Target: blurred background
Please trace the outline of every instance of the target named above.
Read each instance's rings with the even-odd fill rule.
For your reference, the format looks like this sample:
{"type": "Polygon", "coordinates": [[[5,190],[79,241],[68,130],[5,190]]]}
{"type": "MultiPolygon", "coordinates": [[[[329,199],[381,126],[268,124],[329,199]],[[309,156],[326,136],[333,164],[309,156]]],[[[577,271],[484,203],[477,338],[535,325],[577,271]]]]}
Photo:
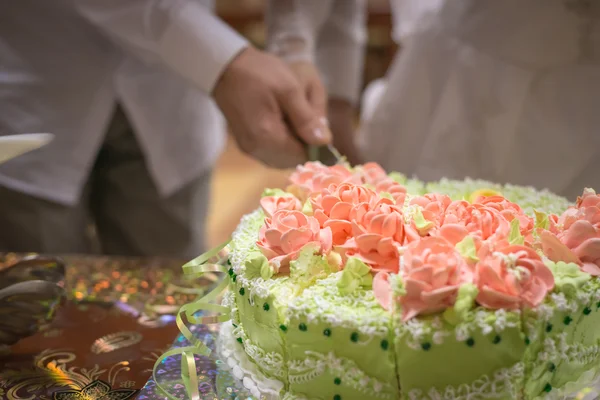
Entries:
{"type": "MultiPolygon", "coordinates": [[[[261,194],[265,187],[281,187],[286,185],[287,176],[289,172],[270,170],[239,152],[233,141],[229,140],[226,148],[215,170],[211,203],[211,209],[208,226],[208,246],[214,246],[225,241],[238,224],[241,216],[256,208],[261,194]]],[[[364,85],[376,78],[383,76],[397,49],[391,38],[391,30],[392,26],[389,5],[389,0],[369,0],[368,41],[365,70],[364,85]]],[[[219,15],[257,46],[262,48],[265,38],[265,29],[263,21],[265,0],[217,0],[216,4],[219,15]]]]}

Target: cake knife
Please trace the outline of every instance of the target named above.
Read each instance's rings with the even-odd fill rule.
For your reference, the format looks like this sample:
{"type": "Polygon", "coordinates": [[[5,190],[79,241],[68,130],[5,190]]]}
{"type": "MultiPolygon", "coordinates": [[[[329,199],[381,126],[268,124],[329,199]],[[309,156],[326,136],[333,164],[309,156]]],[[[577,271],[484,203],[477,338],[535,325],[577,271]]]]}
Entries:
{"type": "Polygon", "coordinates": [[[306,146],[307,150],[308,156],[309,161],[319,161],[320,157],[319,157],[321,150],[326,149],[333,155],[336,161],[336,164],[342,164],[346,163],[346,158],[331,144],[324,146],[312,146],[308,145],[306,146]]]}

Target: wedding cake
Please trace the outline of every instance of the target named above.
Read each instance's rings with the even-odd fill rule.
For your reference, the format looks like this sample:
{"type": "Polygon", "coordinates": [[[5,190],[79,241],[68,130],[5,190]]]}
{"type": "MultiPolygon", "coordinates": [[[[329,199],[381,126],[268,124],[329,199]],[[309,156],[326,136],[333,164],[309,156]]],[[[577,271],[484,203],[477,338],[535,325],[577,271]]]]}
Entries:
{"type": "Polygon", "coordinates": [[[566,398],[598,380],[600,352],[600,196],[587,188],[574,204],[549,192],[473,180],[425,183],[393,173],[388,175],[374,163],[352,168],[342,163],[331,167],[311,162],[297,168],[285,190],[265,190],[258,209],[242,219],[229,244],[229,289],[223,302],[231,311],[231,320],[221,325],[219,350],[256,398],[344,400],[365,399],[420,399],[443,400],[566,398]]]}

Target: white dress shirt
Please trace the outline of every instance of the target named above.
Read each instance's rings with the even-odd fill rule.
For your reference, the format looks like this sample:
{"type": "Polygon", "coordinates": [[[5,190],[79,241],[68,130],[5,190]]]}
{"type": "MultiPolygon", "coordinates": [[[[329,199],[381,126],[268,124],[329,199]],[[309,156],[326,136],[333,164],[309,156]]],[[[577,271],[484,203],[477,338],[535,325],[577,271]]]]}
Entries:
{"type": "Polygon", "coordinates": [[[600,112],[600,2],[595,0],[472,0],[452,1],[392,0],[394,5],[396,39],[402,41],[402,47],[384,80],[374,85],[368,93],[368,111],[362,124],[360,142],[369,159],[380,162],[386,169],[395,170],[427,180],[435,180],[444,176],[461,179],[467,176],[501,182],[530,185],[574,197],[586,186],[600,188],[600,112]]]}
{"type": "Polygon", "coordinates": [[[95,159],[116,104],[123,106],[133,126],[139,143],[147,158],[147,165],[161,194],[167,196],[212,167],[224,143],[224,121],[209,96],[223,69],[236,54],[248,45],[246,40],[212,14],[212,0],[19,0],[1,2],[0,7],[0,135],[48,131],[56,135],[55,140],[46,147],[13,160],[0,167],[0,185],[32,195],[67,205],[76,204],[95,159]]]}

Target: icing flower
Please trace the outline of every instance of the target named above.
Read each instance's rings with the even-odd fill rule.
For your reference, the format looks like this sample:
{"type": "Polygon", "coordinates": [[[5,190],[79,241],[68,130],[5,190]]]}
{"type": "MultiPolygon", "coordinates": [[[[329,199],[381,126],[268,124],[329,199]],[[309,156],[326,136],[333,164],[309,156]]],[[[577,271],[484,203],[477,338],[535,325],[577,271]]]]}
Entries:
{"type": "Polygon", "coordinates": [[[566,210],[558,219],[558,224],[563,226],[563,231],[555,232],[543,231],[539,234],[543,253],[551,260],[555,262],[562,261],[568,263],[575,263],[581,266],[581,270],[595,276],[600,276],[600,202],[599,197],[592,189],[586,189],[582,196],[578,198],[577,205],[566,210]]]}
{"type": "Polygon", "coordinates": [[[329,228],[321,229],[317,220],[298,211],[292,210],[280,210],[275,212],[271,218],[265,218],[265,225],[260,229],[257,245],[262,252],[274,267],[275,272],[280,272],[280,268],[285,268],[289,267],[289,261],[295,259],[300,251],[307,244],[317,242],[322,253],[329,253],[332,246],[331,230],[329,228]]]}
{"type": "Polygon", "coordinates": [[[404,267],[402,272],[404,284],[405,294],[400,296],[400,302],[402,306],[402,320],[406,321],[419,314],[437,312],[453,306],[460,284],[472,282],[472,273],[466,262],[451,244],[439,237],[427,237],[408,246],[404,254],[404,267]]]}
{"type": "Polygon", "coordinates": [[[299,200],[295,197],[290,195],[286,196],[272,196],[262,197],[260,200],[260,205],[264,212],[267,217],[272,217],[275,212],[279,210],[301,210],[302,206],[299,200]]]}
{"type": "Polygon", "coordinates": [[[524,306],[533,308],[541,304],[545,297],[554,287],[554,278],[552,273],[539,256],[532,248],[519,245],[512,245],[493,252],[488,252],[479,256],[480,260],[476,267],[474,281],[479,290],[476,300],[482,306],[492,309],[518,309],[524,306]]]}
{"type": "Polygon", "coordinates": [[[508,235],[510,231],[510,224],[496,209],[480,204],[471,204],[465,201],[454,201],[447,207],[444,217],[443,225],[451,224],[456,225],[455,230],[463,232],[465,237],[467,233],[475,236],[482,240],[494,239],[498,240],[505,239],[508,235]]]}
{"type": "Polygon", "coordinates": [[[534,209],[535,217],[535,224],[534,226],[536,230],[548,230],[555,234],[559,234],[559,217],[554,214],[548,214],[535,210],[534,209]]]}
{"type": "Polygon", "coordinates": [[[388,179],[388,176],[386,172],[379,164],[372,162],[365,164],[361,167],[358,170],[363,182],[372,185],[376,185],[379,183],[388,179]]]}
{"type": "Polygon", "coordinates": [[[586,272],[594,276],[600,276],[600,230],[594,227],[589,221],[579,220],[574,223],[557,237],[557,236],[548,231],[544,231],[540,232],[540,238],[543,252],[551,261],[558,262],[575,263],[581,266],[582,271],[586,272]]]}
{"type": "Polygon", "coordinates": [[[382,199],[373,209],[364,203],[357,206],[351,211],[352,237],[340,248],[346,251],[345,256],[354,256],[370,266],[373,271],[380,271],[397,272],[399,267],[399,247],[404,241],[404,218],[400,209],[382,199]]]}
{"type": "Polygon", "coordinates": [[[311,193],[318,193],[332,185],[338,185],[344,182],[361,183],[359,177],[355,176],[346,166],[339,164],[330,167],[326,166],[319,162],[309,162],[297,167],[296,171],[291,175],[290,180],[292,184],[287,190],[304,201],[311,193]]]}
{"type": "Polygon", "coordinates": [[[523,212],[520,206],[514,203],[499,195],[494,195],[496,196],[480,197],[475,203],[489,207],[498,211],[508,222],[512,222],[516,218],[519,222],[520,233],[524,236],[530,235],[534,227],[534,220],[523,212]]]}
{"type": "Polygon", "coordinates": [[[581,196],[579,196],[576,203],[576,207],[580,209],[582,208],[595,207],[600,208],[600,195],[597,195],[593,189],[586,188],[581,196]]]}
{"type": "Polygon", "coordinates": [[[388,193],[397,205],[403,205],[405,201],[406,195],[406,188],[402,185],[391,178],[387,178],[378,182],[375,186],[375,191],[381,194],[388,193]]]}
{"type": "Polygon", "coordinates": [[[452,202],[449,196],[441,194],[430,193],[422,196],[418,196],[411,199],[409,203],[409,209],[413,209],[413,217],[411,221],[407,226],[407,233],[411,242],[425,236],[429,235],[431,231],[439,227],[443,220],[445,211],[452,202]]]}
{"type": "Polygon", "coordinates": [[[336,186],[332,186],[328,189],[323,190],[322,193],[314,195],[309,198],[314,217],[319,221],[321,227],[329,227],[332,232],[333,241],[334,245],[341,245],[345,243],[351,235],[352,231],[350,212],[354,206],[362,203],[374,205],[379,199],[373,191],[362,186],[346,183],[336,186]]]}

